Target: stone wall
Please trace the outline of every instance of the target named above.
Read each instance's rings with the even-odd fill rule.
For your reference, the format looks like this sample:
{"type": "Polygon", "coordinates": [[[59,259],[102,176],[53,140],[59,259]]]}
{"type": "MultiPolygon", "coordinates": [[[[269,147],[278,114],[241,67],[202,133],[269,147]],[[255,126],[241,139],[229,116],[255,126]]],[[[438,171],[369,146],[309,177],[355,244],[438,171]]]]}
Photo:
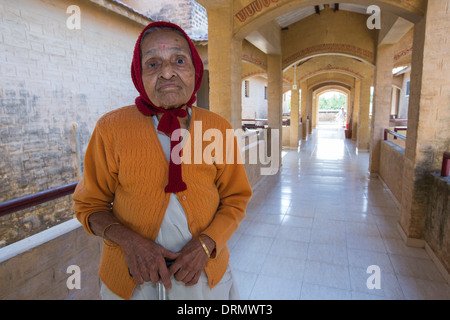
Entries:
{"type": "Polygon", "coordinates": [[[390,141],[384,141],[381,143],[380,162],[380,170],[379,174],[390,190],[398,201],[400,202],[402,198],[402,186],[403,172],[402,170],[404,162],[404,148],[402,148],[390,141]]]}
{"type": "Polygon", "coordinates": [[[70,220],[32,237],[18,242],[5,248],[0,248],[0,300],[62,300],[99,299],[100,281],[98,275],[98,268],[100,259],[102,243],[101,239],[88,234],[81,226],[77,220],[70,220]],[[79,267],[79,288],[68,287],[67,283],[74,284],[78,282],[68,278],[75,276],[75,272],[68,269],[71,265],[79,267]],[[31,247],[27,246],[31,243],[31,247]]]}
{"type": "Polygon", "coordinates": [[[447,75],[450,71],[450,67],[447,62],[450,49],[450,34],[446,31],[450,30],[450,13],[447,9],[450,4],[450,0],[436,0],[427,2],[426,16],[415,25],[411,64],[411,78],[408,114],[408,126],[403,173],[403,183],[402,206],[400,221],[402,228],[409,238],[423,239],[424,235],[427,205],[431,184],[430,177],[431,173],[440,171],[443,152],[450,149],[450,131],[448,130],[450,121],[450,105],[448,97],[450,96],[450,80],[447,75]]]}
{"type": "Polygon", "coordinates": [[[208,34],[208,23],[206,9],[193,0],[174,0],[170,1],[162,0],[123,0],[123,2],[132,7],[136,10],[149,16],[156,21],[159,20],[168,21],[176,24],[183,28],[189,36],[196,40],[208,34]]]}
{"type": "Polygon", "coordinates": [[[436,174],[432,174],[431,181],[432,179],[428,200],[428,206],[425,218],[425,240],[443,265],[449,275],[450,273],[450,177],[443,178],[436,174]]]}
{"type": "MultiPolygon", "coordinates": [[[[65,1],[23,0],[10,1],[0,0],[0,74],[0,176],[2,180],[0,187],[0,202],[13,199],[77,181],[80,177],[80,166],[77,149],[83,154],[97,119],[106,112],[134,102],[137,93],[130,78],[130,65],[135,41],[143,25],[90,2],[78,0],[65,1]],[[66,23],[71,14],[66,12],[69,5],[77,5],[80,9],[80,29],[69,29],[66,23]],[[75,129],[76,125],[79,135],[78,144],[75,129]]],[[[66,198],[42,205],[34,211],[27,210],[0,218],[0,247],[72,218],[70,198],[66,198]]]]}

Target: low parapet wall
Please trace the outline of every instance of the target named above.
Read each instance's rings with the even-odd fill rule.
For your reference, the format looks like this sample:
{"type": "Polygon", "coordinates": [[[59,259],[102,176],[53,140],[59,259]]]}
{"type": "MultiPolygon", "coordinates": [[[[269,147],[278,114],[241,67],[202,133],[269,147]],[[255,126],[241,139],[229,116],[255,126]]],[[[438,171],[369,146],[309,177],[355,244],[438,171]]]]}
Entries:
{"type": "Polygon", "coordinates": [[[102,244],[101,239],[88,234],[77,220],[73,219],[58,225],[47,230],[5,247],[0,249],[0,299],[5,300],[66,300],[99,299],[100,281],[98,277],[98,268],[102,244]],[[75,287],[79,284],[79,288],[75,287]]]}
{"type": "MultiPolygon", "coordinates": [[[[443,178],[436,174],[430,174],[430,189],[428,192],[428,201],[425,216],[425,222],[424,239],[411,239],[405,238],[404,240],[411,245],[414,243],[418,246],[425,248],[449,284],[450,282],[450,177],[443,178]]],[[[403,177],[404,155],[404,149],[391,141],[383,141],[381,145],[380,163],[380,176],[401,205],[402,199],[403,177]]]]}
{"type": "Polygon", "coordinates": [[[404,153],[404,149],[394,143],[390,141],[384,141],[381,143],[380,164],[380,175],[382,179],[386,184],[399,203],[401,203],[402,199],[402,187],[403,173],[404,153]]]}
{"type": "Polygon", "coordinates": [[[431,186],[428,201],[428,206],[425,218],[425,240],[440,262],[447,273],[447,282],[450,283],[450,201],[450,177],[444,178],[439,176],[439,174],[432,174],[431,181],[431,186]]]}

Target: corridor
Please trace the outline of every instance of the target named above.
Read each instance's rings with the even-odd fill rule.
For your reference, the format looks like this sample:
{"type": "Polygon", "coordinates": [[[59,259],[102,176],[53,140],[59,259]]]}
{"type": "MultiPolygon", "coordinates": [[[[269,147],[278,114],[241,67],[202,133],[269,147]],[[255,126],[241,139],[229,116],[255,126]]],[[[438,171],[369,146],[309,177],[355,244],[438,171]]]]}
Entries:
{"type": "Polygon", "coordinates": [[[424,249],[405,246],[397,229],[399,209],[393,197],[379,179],[369,179],[368,172],[369,153],[356,154],[356,143],[344,138],[343,128],[320,125],[306,141],[301,141],[300,151],[283,151],[283,165],[277,175],[265,177],[255,190],[247,211],[247,216],[229,243],[231,250],[231,263],[237,279],[242,299],[388,299],[450,299],[450,288],[424,249]],[[377,266],[379,271],[374,271],[368,266],[377,266]]]}

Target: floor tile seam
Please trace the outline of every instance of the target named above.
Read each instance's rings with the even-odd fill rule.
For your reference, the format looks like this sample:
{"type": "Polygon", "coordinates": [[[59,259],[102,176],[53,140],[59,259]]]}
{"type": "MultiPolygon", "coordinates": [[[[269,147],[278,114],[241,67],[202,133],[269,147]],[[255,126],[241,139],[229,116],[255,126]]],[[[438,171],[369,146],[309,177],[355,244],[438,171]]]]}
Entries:
{"type": "Polygon", "coordinates": [[[401,276],[404,276],[412,278],[441,283],[448,285],[450,290],[450,286],[437,268],[434,262],[431,258],[427,258],[417,257],[392,253],[388,253],[388,256],[390,260],[393,269],[395,273],[401,276]],[[394,256],[398,256],[412,259],[413,260],[421,260],[429,262],[435,269],[436,267],[436,273],[441,280],[425,278],[421,276],[413,276],[400,273],[402,272],[397,272],[393,262],[392,261],[392,257],[394,256]]]}
{"type": "Polygon", "coordinates": [[[405,296],[402,298],[398,298],[398,299],[387,297],[383,295],[377,295],[365,292],[357,291],[353,290],[351,291],[352,295],[352,300],[369,300],[367,299],[356,299],[353,294],[360,294],[362,293],[368,296],[372,296],[375,298],[381,298],[378,300],[389,301],[400,301],[407,300],[405,296]]]}
{"type": "MultiPolygon", "coordinates": [[[[408,300],[407,298],[407,294],[405,285],[402,285],[402,282],[400,278],[401,277],[412,279],[418,279],[427,281],[433,281],[428,279],[423,279],[419,277],[415,277],[408,275],[401,274],[401,273],[397,271],[397,268],[395,268],[394,264],[391,258],[394,254],[388,252],[388,256],[392,269],[394,273],[395,278],[400,287],[400,289],[402,293],[406,300],[408,300]]],[[[432,282],[443,283],[447,284],[445,283],[447,282],[441,282],[434,281],[432,282]]],[[[413,258],[416,259],[416,258],[417,257],[413,258]]]]}
{"type": "Polygon", "coordinates": [[[266,261],[270,251],[272,248],[273,244],[275,240],[275,237],[272,237],[272,241],[269,250],[264,254],[264,258],[262,262],[261,263],[261,268],[258,269],[258,272],[254,273],[255,275],[256,273],[256,278],[251,289],[249,295],[249,299],[252,295],[254,290],[259,278],[264,275],[261,273],[264,265],[266,261]]]}
{"type": "Polygon", "coordinates": [[[308,261],[314,262],[318,262],[318,263],[330,265],[338,267],[351,267],[347,256],[347,263],[345,264],[341,264],[328,261],[316,259],[313,259],[309,258],[309,254],[305,260],[304,258],[305,262],[310,262],[308,261]]]}
{"type": "Polygon", "coordinates": [[[346,252],[346,256],[348,265],[347,272],[348,272],[348,276],[350,284],[350,289],[352,289],[352,280],[350,272],[351,265],[350,264],[349,254],[349,250],[347,242],[347,232],[346,227],[344,230],[346,242],[345,241],[346,247],[345,245],[346,252]]]}
{"type": "MultiPolygon", "coordinates": [[[[360,290],[359,291],[357,286],[355,286],[355,279],[351,274],[351,270],[359,269],[364,271],[365,267],[354,266],[350,266],[347,268],[348,272],[348,280],[349,288],[351,289],[346,289],[341,287],[330,285],[325,285],[321,283],[317,283],[309,281],[308,280],[307,278],[303,280],[304,283],[316,285],[326,288],[331,288],[366,294],[370,294],[365,291],[360,290]]],[[[404,292],[403,293],[403,288],[396,274],[391,272],[386,272],[383,274],[390,274],[390,275],[395,277],[397,281],[398,287],[401,291],[404,298],[406,298],[406,296],[404,292]]],[[[376,294],[371,294],[373,295],[379,297],[383,297],[390,300],[394,300],[386,295],[383,290],[383,293],[378,295],[376,294]]],[[[367,276],[370,277],[370,273],[367,273],[367,276]]]]}
{"type": "MultiPolygon", "coordinates": [[[[398,256],[415,260],[420,260],[427,261],[433,264],[436,268],[437,269],[436,265],[435,265],[433,260],[429,256],[425,257],[417,256],[413,255],[403,254],[388,251],[387,254],[391,256],[398,256]]],[[[417,249],[423,249],[421,248],[416,248],[412,247],[410,248],[417,249]]],[[[424,250],[426,254],[426,252],[424,249],[423,252],[424,250]]],[[[409,248],[411,247],[406,247],[409,248]]]]}
{"type": "MultiPolygon", "coordinates": [[[[316,286],[320,288],[323,288],[328,291],[329,289],[340,290],[345,291],[345,292],[350,294],[350,297],[352,297],[351,294],[351,290],[347,290],[347,289],[333,287],[321,285],[321,284],[308,283],[306,282],[307,285],[311,285],[316,286]]],[[[304,295],[306,295],[307,294],[303,292],[303,283],[302,285],[302,289],[300,297],[300,300],[307,300],[305,301],[312,300],[329,300],[333,301],[340,300],[346,301],[347,300],[352,300],[350,299],[339,299],[325,298],[319,297],[319,299],[314,299],[302,297],[304,295]]]]}
{"type": "Polygon", "coordinates": [[[371,291],[372,293],[366,291],[355,289],[352,288],[351,291],[355,293],[361,293],[376,297],[382,298],[384,300],[406,300],[406,296],[404,293],[400,283],[398,283],[398,289],[400,290],[402,297],[397,299],[392,297],[387,296],[384,291],[383,288],[379,289],[366,289],[369,290],[381,290],[379,295],[374,293],[379,291],[371,291]]]}
{"type": "Polygon", "coordinates": [[[304,284],[317,285],[326,288],[338,289],[343,290],[349,291],[351,290],[351,286],[350,279],[349,280],[348,278],[349,282],[348,284],[350,289],[337,286],[329,285],[325,285],[321,283],[319,283],[308,281],[308,279],[304,279],[302,282],[302,289],[304,284]]]}
{"type": "MultiPolygon", "coordinates": [[[[277,277],[270,275],[258,274],[254,284],[251,291],[249,295],[249,298],[248,300],[254,300],[250,298],[252,295],[256,285],[260,277],[264,277],[268,278],[277,279],[277,277]]],[[[299,282],[300,284],[300,286],[298,296],[296,299],[288,299],[291,300],[300,300],[301,292],[303,284],[303,282],[299,280],[285,279],[283,278],[282,280],[299,282]]],[[[269,300],[278,300],[275,298],[273,298],[269,300]]]]}
{"type": "Polygon", "coordinates": [[[349,290],[340,288],[330,287],[321,285],[313,284],[323,288],[328,288],[342,290],[348,292],[350,295],[350,299],[324,299],[333,301],[338,300],[348,301],[359,300],[357,301],[364,300],[369,300],[367,299],[356,298],[355,295],[358,295],[363,294],[366,296],[370,296],[374,298],[378,298],[375,300],[386,300],[384,301],[393,300],[406,300],[406,298],[404,297],[400,299],[391,298],[384,295],[378,295],[366,292],[359,291],[355,290],[349,290]]]}
{"type": "MultiPolygon", "coordinates": [[[[256,214],[266,214],[264,213],[260,213],[267,209],[268,206],[271,206],[266,204],[267,205],[262,204],[256,211],[256,214]]],[[[277,214],[266,213],[269,215],[282,215],[286,214],[281,212],[277,214]]],[[[286,210],[288,209],[284,210],[284,211],[288,211],[286,210]]]]}
{"type": "MultiPolygon", "coordinates": [[[[376,224],[379,232],[384,244],[386,251],[389,256],[390,259],[392,254],[393,256],[397,255],[403,257],[414,259],[420,259],[424,260],[429,261],[435,265],[434,261],[426,251],[425,248],[413,247],[408,247],[405,243],[406,249],[412,248],[410,249],[418,249],[423,251],[426,253],[426,257],[417,256],[408,254],[403,254],[392,252],[388,249],[388,247],[385,241],[389,241],[389,239],[397,241],[397,240],[401,240],[404,245],[403,239],[402,241],[401,237],[400,233],[398,233],[398,238],[387,236],[388,235],[383,236],[383,234],[380,230],[380,228],[378,224],[376,224]]],[[[394,227],[396,226],[391,226],[394,227]]],[[[392,260],[391,263],[392,265],[392,260]]]]}
{"type": "Polygon", "coordinates": [[[347,244],[344,245],[346,246],[339,245],[335,245],[332,243],[315,242],[310,240],[308,243],[308,250],[306,254],[306,261],[310,261],[323,263],[330,264],[336,266],[343,266],[347,267],[350,266],[350,260],[348,256],[348,253],[349,249],[356,249],[354,248],[348,248],[347,244]],[[311,259],[310,256],[310,250],[314,248],[311,248],[311,245],[325,246],[329,246],[344,247],[346,256],[346,264],[341,264],[333,263],[328,261],[311,259]]]}
{"type": "Polygon", "coordinates": [[[447,287],[449,294],[448,294],[450,298],[450,286],[447,282],[443,281],[438,281],[430,279],[426,279],[418,277],[410,276],[412,275],[407,275],[399,274],[397,273],[396,275],[399,282],[400,284],[400,280],[399,277],[402,278],[404,278],[412,280],[416,280],[426,282],[430,282],[437,285],[441,285],[445,287],[447,287]]]}
{"type": "MultiPolygon", "coordinates": [[[[273,245],[275,238],[275,237],[262,236],[250,234],[244,234],[244,236],[254,237],[270,239],[270,242],[269,249],[267,249],[267,252],[263,252],[258,250],[252,249],[251,248],[246,251],[253,253],[258,254],[268,255],[273,245]]],[[[236,244],[234,246],[235,248],[238,243],[236,241],[236,244]]]]}
{"type": "MultiPolygon", "coordinates": [[[[393,263],[391,257],[392,256],[399,256],[408,258],[413,259],[421,259],[425,261],[429,261],[437,268],[436,264],[433,260],[429,253],[424,249],[426,248],[416,248],[419,249],[423,249],[426,253],[426,257],[403,254],[392,252],[387,251],[392,266],[393,268],[393,263]]],[[[380,232],[381,235],[384,243],[386,247],[385,239],[386,240],[390,239],[397,240],[401,239],[401,235],[398,231],[399,238],[396,238],[385,236],[380,232]]],[[[444,279],[443,278],[443,282],[447,283],[448,282],[444,279]]],[[[377,227],[379,230],[379,227],[377,223],[377,227]]],[[[442,275],[438,269],[437,271],[442,275]]]]}
{"type": "MultiPolygon", "coordinates": [[[[248,296],[246,300],[250,300],[250,298],[252,294],[258,279],[259,275],[260,274],[256,274],[256,277],[252,285],[250,290],[249,291],[248,296]]],[[[253,272],[240,271],[243,272],[254,274],[253,272]]]]}
{"type": "MultiPolygon", "coordinates": [[[[272,274],[267,273],[263,273],[263,269],[262,267],[260,272],[258,273],[264,276],[268,276],[276,278],[280,278],[286,280],[299,281],[303,281],[305,271],[303,268],[302,273],[302,279],[294,279],[294,278],[283,275],[278,275],[276,276],[272,274]]],[[[306,260],[297,258],[285,257],[286,258],[294,260],[301,260],[305,262],[306,265],[306,260]]],[[[274,254],[269,254],[266,256],[281,257],[283,256],[272,255],[274,254]]],[[[262,264],[264,265],[266,261],[262,264]]]]}
{"type": "Polygon", "coordinates": [[[301,293],[303,288],[303,284],[305,283],[306,266],[307,260],[309,256],[309,253],[311,249],[311,245],[312,231],[312,227],[314,224],[315,217],[313,217],[313,218],[310,235],[309,238],[309,242],[308,240],[307,245],[308,243],[306,253],[305,266],[302,277],[302,279],[301,283],[302,283],[300,292],[300,296],[301,298],[301,293]]]}
{"type": "Polygon", "coordinates": [[[394,272],[398,282],[400,280],[399,277],[407,278],[412,279],[429,282],[440,285],[443,285],[447,287],[450,293],[450,285],[444,280],[439,280],[426,278],[419,276],[415,276],[407,274],[403,274],[394,270],[395,274],[394,272]]]}

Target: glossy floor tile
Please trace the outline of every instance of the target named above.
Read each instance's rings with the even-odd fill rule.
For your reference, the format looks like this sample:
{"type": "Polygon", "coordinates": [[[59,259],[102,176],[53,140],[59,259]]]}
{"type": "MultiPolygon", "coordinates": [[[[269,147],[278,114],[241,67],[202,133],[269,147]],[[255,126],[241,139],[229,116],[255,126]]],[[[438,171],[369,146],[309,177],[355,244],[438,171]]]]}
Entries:
{"type": "Polygon", "coordinates": [[[276,175],[266,177],[255,189],[247,211],[247,216],[229,242],[231,253],[230,261],[236,277],[242,299],[292,300],[303,299],[346,299],[450,299],[450,288],[424,249],[407,247],[402,240],[397,228],[399,208],[390,192],[379,179],[368,177],[368,153],[357,153],[354,142],[344,138],[343,128],[324,126],[315,129],[306,141],[301,141],[299,151],[283,150],[283,165],[276,175]]]}

